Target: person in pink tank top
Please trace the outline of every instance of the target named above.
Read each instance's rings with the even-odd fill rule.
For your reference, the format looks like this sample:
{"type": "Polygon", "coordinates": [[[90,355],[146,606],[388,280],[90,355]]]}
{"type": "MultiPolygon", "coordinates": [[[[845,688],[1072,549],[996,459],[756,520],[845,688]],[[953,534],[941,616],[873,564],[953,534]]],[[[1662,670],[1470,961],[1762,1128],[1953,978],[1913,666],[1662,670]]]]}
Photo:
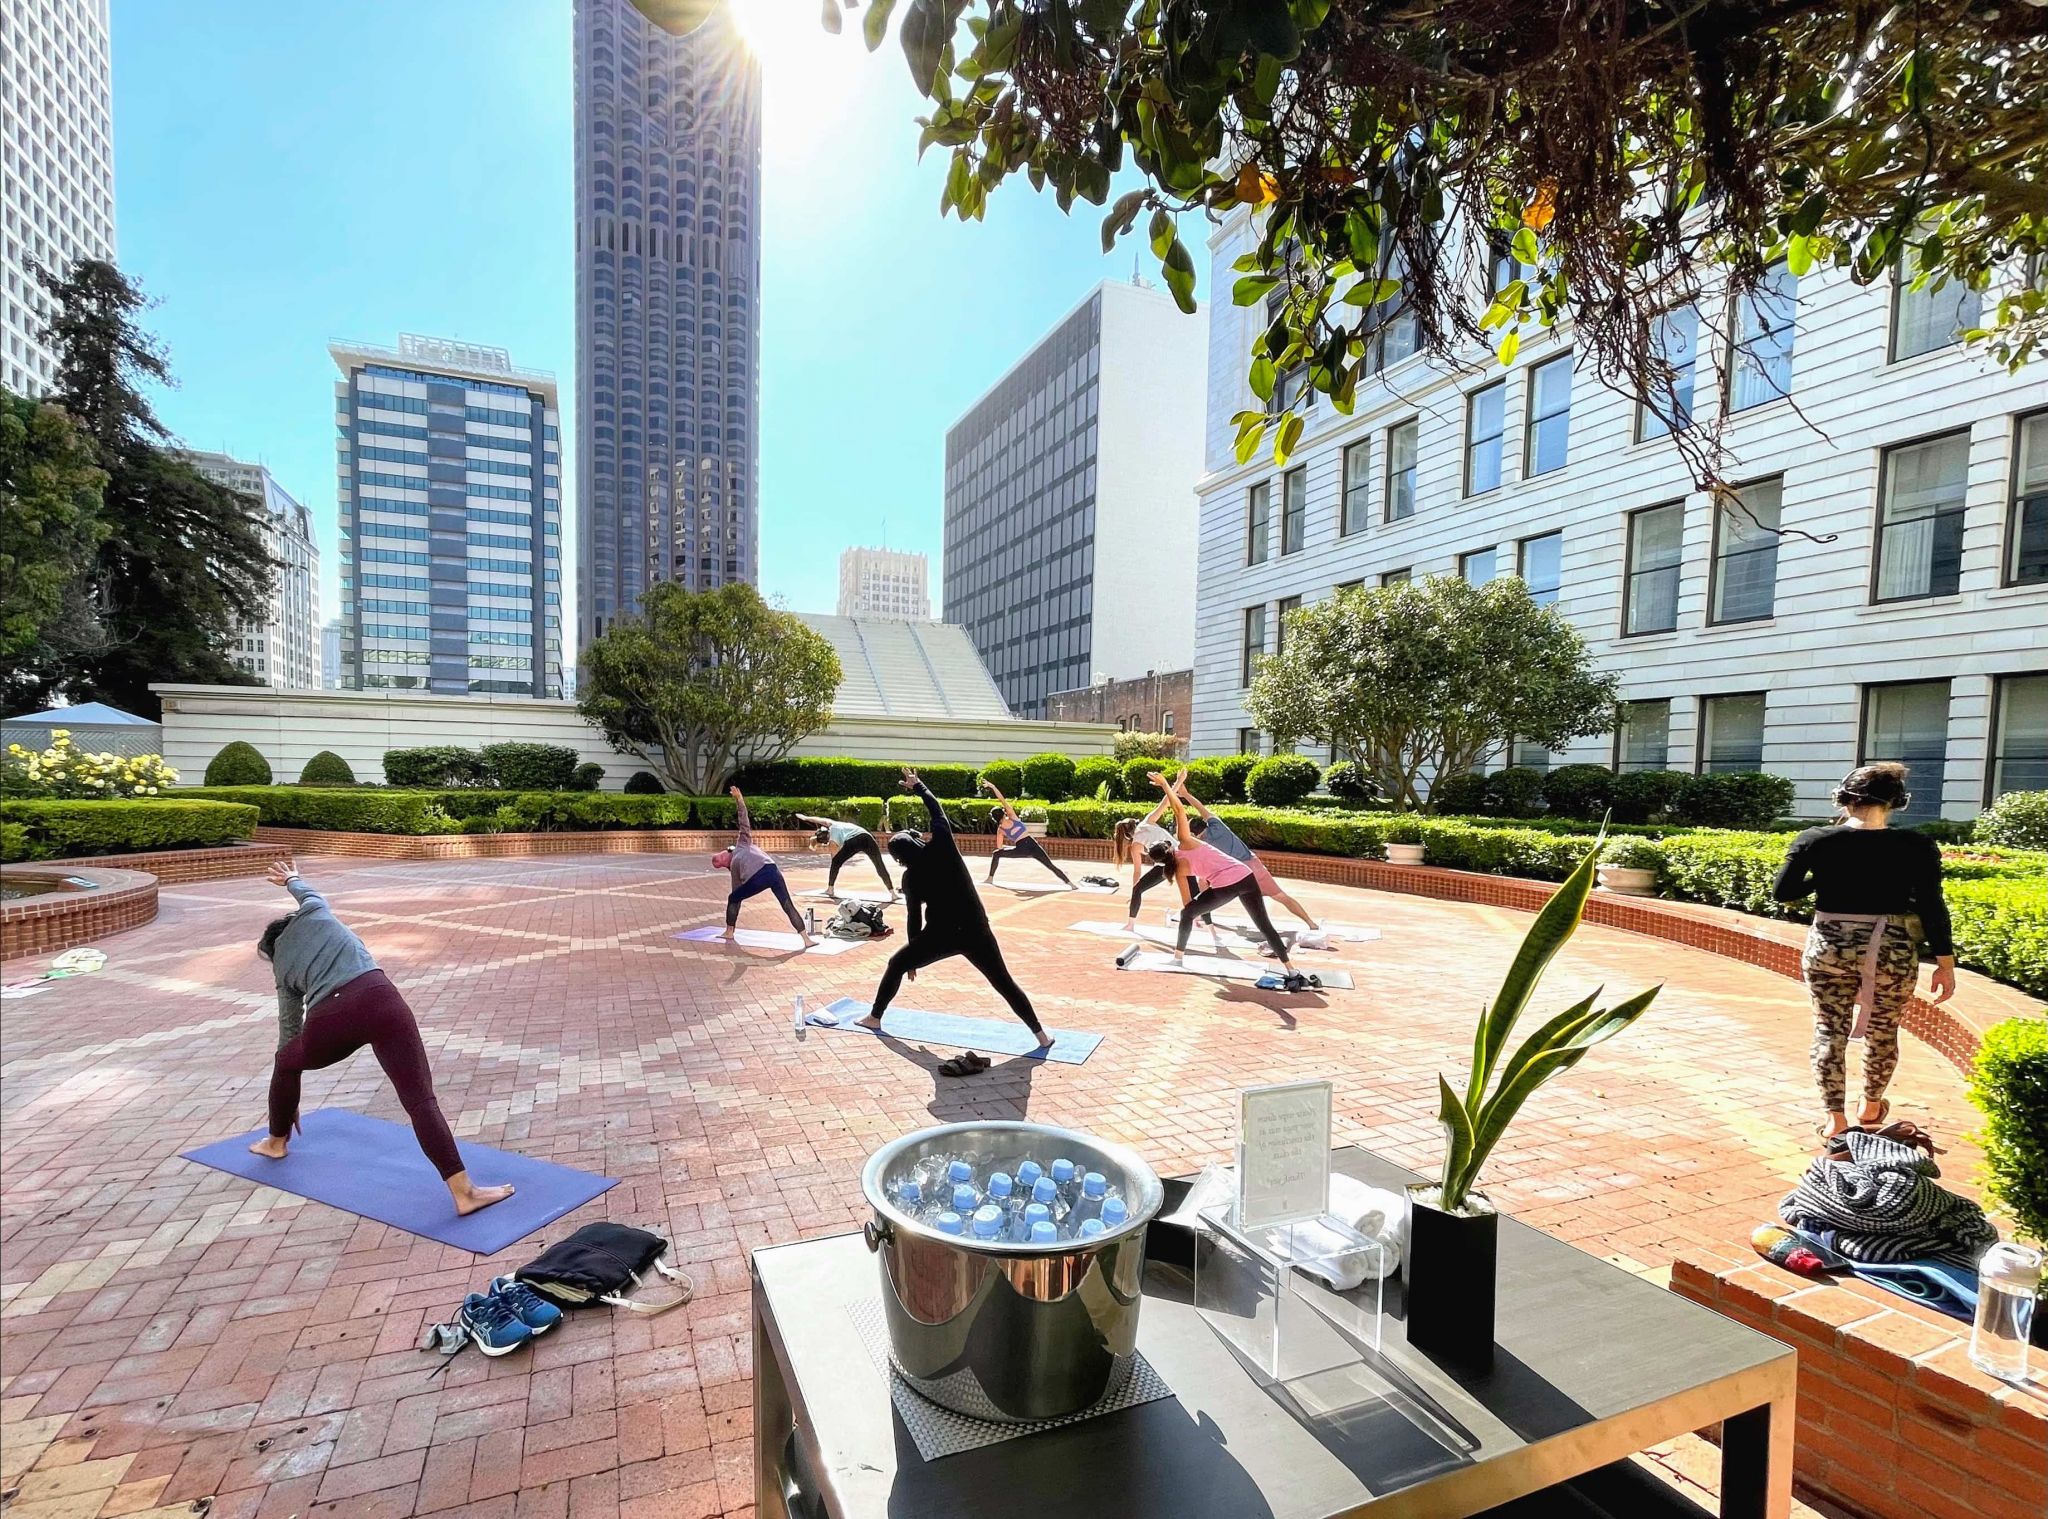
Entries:
{"type": "Polygon", "coordinates": [[[1164,792],[1175,818],[1177,844],[1156,844],[1150,854],[1155,862],[1200,880],[1204,888],[1190,899],[1181,914],[1174,957],[1183,960],[1194,921],[1233,901],[1241,903],[1283,968],[1286,990],[1304,990],[1310,983],[1292,966],[1286,943],[1273,926],[1264,905],[1264,893],[1251,866],[1202,841],[1190,826],[1190,819],[1178,793],[1178,783],[1185,779],[1185,770],[1173,784],[1157,771],[1147,777],[1164,792]]]}

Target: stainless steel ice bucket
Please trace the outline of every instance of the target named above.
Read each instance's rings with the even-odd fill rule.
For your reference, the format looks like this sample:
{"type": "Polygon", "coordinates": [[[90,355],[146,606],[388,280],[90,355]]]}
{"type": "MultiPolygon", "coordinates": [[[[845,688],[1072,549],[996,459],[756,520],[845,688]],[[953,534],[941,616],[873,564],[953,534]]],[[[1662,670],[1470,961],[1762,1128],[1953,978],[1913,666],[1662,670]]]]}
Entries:
{"type": "Polygon", "coordinates": [[[938,1403],[970,1416],[1012,1423],[1059,1417],[1087,1410],[1122,1387],[1133,1364],[1145,1257],[1145,1228],[1162,1207],[1163,1190],[1156,1174],[1133,1151],[1071,1131],[1027,1122],[976,1122],[930,1128],[900,1138],[875,1153],[866,1164],[861,1184],[875,1217],[866,1227],[866,1240],[879,1259],[884,1309],[893,1361],[915,1388],[938,1403]],[[1092,1238],[1044,1245],[983,1241],[946,1235],[908,1216],[892,1202],[891,1188],[928,1156],[952,1154],[972,1161],[979,1176],[1023,1153],[1042,1159],[1065,1156],[1120,1188],[1130,1213],[1123,1225],[1092,1238]]]}

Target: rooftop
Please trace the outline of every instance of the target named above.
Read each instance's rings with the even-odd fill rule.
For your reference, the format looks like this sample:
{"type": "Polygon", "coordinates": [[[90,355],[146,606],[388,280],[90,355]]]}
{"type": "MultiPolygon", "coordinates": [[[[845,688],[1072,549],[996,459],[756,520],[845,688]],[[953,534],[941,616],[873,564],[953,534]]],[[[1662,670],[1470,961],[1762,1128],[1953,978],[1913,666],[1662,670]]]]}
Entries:
{"type": "Polygon", "coordinates": [[[963,628],[945,622],[868,619],[800,613],[802,621],[833,643],[843,666],[842,682],[834,704],[838,716],[941,717],[1008,721],[1013,715],[963,628]]]}

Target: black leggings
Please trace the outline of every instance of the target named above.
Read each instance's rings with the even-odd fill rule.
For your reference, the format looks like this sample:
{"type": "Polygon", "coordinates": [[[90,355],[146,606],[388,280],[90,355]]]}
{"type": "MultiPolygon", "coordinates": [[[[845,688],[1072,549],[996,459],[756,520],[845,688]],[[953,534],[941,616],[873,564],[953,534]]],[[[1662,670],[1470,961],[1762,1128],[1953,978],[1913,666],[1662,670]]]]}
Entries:
{"type": "Polygon", "coordinates": [[[444,1179],[466,1169],[453,1135],[435,1097],[428,1056],[415,1019],[399,992],[380,970],[362,973],[320,1001],[306,1016],[301,1032],[276,1052],[268,1102],[269,1133],[275,1138],[287,1138],[298,1115],[303,1071],[334,1066],[368,1045],[394,1087],[423,1152],[444,1179]]]}
{"type": "Polygon", "coordinates": [[[956,955],[964,958],[984,976],[1022,1022],[1036,1034],[1042,1027],[1026,994],[1010,974],[993,933],[985,925],[978,929],[927,928],[915,939],[907,943],[891,956],[879,985],[871,1011],[878,1020],[895,998],[906,974],[956,955]]]}
{"type": "Polygon", "coordinates": [[[1262,892],[1256,877],[1249,874],[1228,885],[1207,887],[1197,894],[1182,911],[1179,925],[1177,949],[1184,954],[1192,926],[1198,917],[1204,918],[1231,901],[1241,902],[1255,925],[1284,964],[1287,957],[1286,945],[1273,926],[1264,906],[1262,892]]]}
{"type": "Polygon", "coordinates": [[[990,857],[988,879],[993,881],[999,861],[1010,858],[1022,858],[1035,860],[1043,864],[1063,883],[1072,884],[1069,878],[1045,851],[1036,839],[1027,835],[1012,846],[995,848],[990,857]]]}
{"type": "Polygon", "coordinates": [[[1130,896],[1127,917],[1133,920],[1138,916],[1143,895],[1156,885],[1168,879],[1170,875],[1164,866],[1153,866],[1137,879],[1133,886],[1130,896]]]}
{"type": "Polygon", "coordinates": [[[894,888],[880,848],[871,834],[861,834],[849,840],[838,849],[831,860],[828,873],[828,893],[836,890],[836,881],[842,867],[852,858],[865,855],[872,861],[885,887],[893,893],[894,888]]]}
{"type": "Polygon", "coordinates": [[[725,920],[728,929],[736,925],[740,905],[744,900],[765,890],[772,891],[790,922],[800,935],[805,932],[804,921],[795,907],[779,867],[770,862],[764,865],[744,883],[730,892],[727,900],[725,920]]]}

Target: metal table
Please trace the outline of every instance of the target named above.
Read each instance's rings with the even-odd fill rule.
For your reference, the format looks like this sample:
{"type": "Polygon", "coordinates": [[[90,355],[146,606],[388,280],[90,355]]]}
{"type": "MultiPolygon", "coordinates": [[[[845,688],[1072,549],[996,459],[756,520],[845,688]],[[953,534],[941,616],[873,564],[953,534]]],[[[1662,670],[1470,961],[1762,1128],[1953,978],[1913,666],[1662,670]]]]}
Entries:
{"type": "MultiPolygon", "coordinates": [[[[1700,1510],[1625,1460],[1657,1442],[1721,1423],[1723,1519],[1786,1519],[1790,1511],[1796,1357],[1791,1348],[1506,1217],[1501,1220],[1496,1362],[1486,1375],[1454,1376],[1406,1344],[1398,1278],[1388,1283],[1382,1345],[1344,1384],[1269,1384],[1237,1359],[1190,1304],[1185,1231],[1154,1225],[1138,1344],[1175,1396],[927,1463],[919,1457],[845,1305],[878,1292],[877,1266],[858,1233],[763,1249],[752,1255],[757,1507],[760,1519],[789,1519],[791,1484],[810,1495],[793,1513],[843,1519],[1066,1519],[1341,1519],[1452,1519],[1495,1512],[1503,1516],[1699,1514],[1700,1510]]],[[[1338,1149],[1332,1169],[1393,1190],[1417,1178],[1361,1149],[1338,1149]]],[[[1186,1182],[1167,1184],[1169,1212],[1186,1182]]]]}

